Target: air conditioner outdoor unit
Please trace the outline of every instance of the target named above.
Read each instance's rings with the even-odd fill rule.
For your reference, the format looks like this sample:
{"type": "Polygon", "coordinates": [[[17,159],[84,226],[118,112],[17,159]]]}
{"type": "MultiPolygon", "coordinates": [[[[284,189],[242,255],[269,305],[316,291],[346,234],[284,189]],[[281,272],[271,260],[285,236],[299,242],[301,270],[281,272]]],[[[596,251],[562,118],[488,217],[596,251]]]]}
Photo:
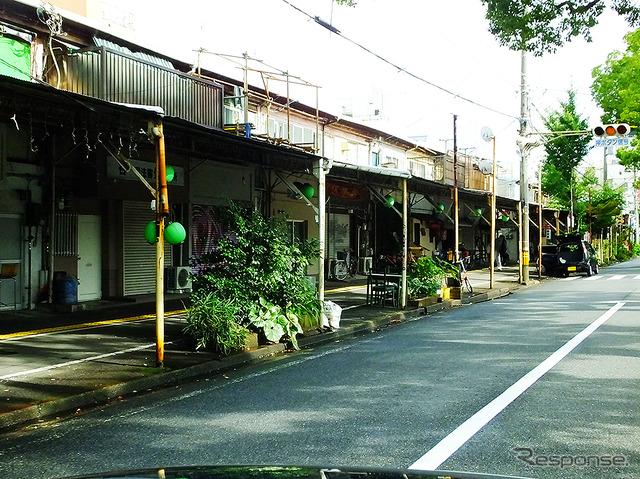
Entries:
{"type": "Polygon", "coordinates": [[[169,292],[184,291],[191,290],[192,284],[190,275],[191,271],[191,267],[180,266],[167,268],[166,267],[165,274],[167,289],[169,292]]]}

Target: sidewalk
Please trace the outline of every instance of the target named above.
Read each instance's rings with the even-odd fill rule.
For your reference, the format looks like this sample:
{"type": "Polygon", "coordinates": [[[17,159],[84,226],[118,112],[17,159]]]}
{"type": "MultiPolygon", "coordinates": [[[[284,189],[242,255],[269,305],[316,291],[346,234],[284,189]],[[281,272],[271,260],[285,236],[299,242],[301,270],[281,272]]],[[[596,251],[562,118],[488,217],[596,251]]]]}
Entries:
{"type": "MultiPolygon", "coordinates": [[[[102,320],[134,320],[145,311],[150,314],[153,309],[153,302],[139,303],[104,307],[67,314],[42,311],[0,312],[0,358],[5,366],[0,371],[0,431],[31,425],[35,427],[47,421],[65,417],[99,406],[120,401],[127,396],[167,387],[208,375],[216,374],[286,352],[285,344],[274,344],[240,352],[221,359],[210,353],[190,351],[178,334],[181,328],[172,328],[174,337],[166,336],[164,368],[155,368],[156,348],[148,345],[112,354],[96,355],[89,359],[62,361],[50,366],[32,369],[24,367],[30,360],[28,349],[21,348],[19,337],[37,329],[56,327],[67,328],[52,335],[57,338],[69,331],[79,331],[77,324],[102,320]],[[13,366],[22,366],[22,371],[7,373],[13,366]]],[[[494,290],[489,290],[489,270],[472,271],[469,275],[474,289],[474,295],[465,295],[459,300],[444,301],[424,308],[400,310],[396,308],[365,306],[366,279],[358,278],[338,283],[328,282],[326,298],[343,307],[340,329],[312,332],[299,339],[300,348],[305,348],[367,333],[396,322],[421,319],[440,310],[493,299],[506,295],[522,287],[518,282],[518,266],[496,271],[494,290]]],[[[181,308],[182,298],[175,298],[167,302],[166,312],[181,308]]],[[[182,317],[180,312],[166,318],[178,324],[182,317]]],[[[539,281],[532,267],[530,286],[539,281]]]]}

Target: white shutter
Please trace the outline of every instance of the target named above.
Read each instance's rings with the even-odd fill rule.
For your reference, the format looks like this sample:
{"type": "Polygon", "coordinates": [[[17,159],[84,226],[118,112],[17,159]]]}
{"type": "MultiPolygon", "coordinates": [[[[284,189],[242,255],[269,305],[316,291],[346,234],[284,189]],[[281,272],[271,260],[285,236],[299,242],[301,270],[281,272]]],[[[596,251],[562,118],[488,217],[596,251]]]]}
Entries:
{"type": "MultiPolygon", "coordinates": [[[[150,202],[140,202],[124,201],[123,206],[123,248],[124,296],[153,293],[155,292],[156,276],[156,244],[151,245],[145,240],[144,229],[148,223],[155,220],[155,213],[150,208],[150,202]]],[[[172,248],[165,243],[165,267],[172,266],[172,248]]]]}

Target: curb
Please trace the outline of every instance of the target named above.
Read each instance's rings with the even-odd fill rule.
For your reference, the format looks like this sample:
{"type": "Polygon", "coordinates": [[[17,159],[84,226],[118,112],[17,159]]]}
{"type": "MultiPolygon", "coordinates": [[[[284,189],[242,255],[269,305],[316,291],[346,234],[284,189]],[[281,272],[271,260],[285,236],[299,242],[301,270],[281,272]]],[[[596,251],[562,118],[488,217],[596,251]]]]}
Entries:
{"type": "MultiPolygon", "coordinates": [[[[240,352],[217,360],[210,360],[197,365],[175,370],[161,370],[157,374],[120,383],[68,397],[54,399],[0,414],[0,430],[15,428],[34,421],[57,415],[69,415],[81,409],[101,406],[127,395],[174,386],[183,382],[214,373],[218,373],[244,365],[256,363],[266,358],[285,353],[288,349],[286,344],[276,343],[253,350],[240,352]]],[[[509,287],[458,300],[446,301],[413,310],[393,312],[371,320],[365,320],[356,324],[303,337],[298,340],[301,349],[328,343],[341,339],[351,338],[370,333],[395,322],[416,321],[439,311],[451,309],[459,306],[487,301],[511,294],[509,287]]]]}

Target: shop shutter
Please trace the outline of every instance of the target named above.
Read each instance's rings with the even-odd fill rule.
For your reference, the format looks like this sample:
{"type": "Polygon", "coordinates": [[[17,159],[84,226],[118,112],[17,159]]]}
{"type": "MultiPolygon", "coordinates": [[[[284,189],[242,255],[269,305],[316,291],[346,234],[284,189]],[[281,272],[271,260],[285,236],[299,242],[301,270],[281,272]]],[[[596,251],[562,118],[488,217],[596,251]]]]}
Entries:
{"type": "MultiPolygon", "coordinates": [[[[156,246],[148,244],[144,236],[144,229],[147,224],[155,219],[155,214],[150,208],[150,202],[136,202],[124,201],[123,206],[123,223],[124,231],[123,235],[124,285],[124,296],[154,293],[156,281],[156,246]]],[[[171,248],[165,242],[165,266],[171,266],[171,248]]]]}

